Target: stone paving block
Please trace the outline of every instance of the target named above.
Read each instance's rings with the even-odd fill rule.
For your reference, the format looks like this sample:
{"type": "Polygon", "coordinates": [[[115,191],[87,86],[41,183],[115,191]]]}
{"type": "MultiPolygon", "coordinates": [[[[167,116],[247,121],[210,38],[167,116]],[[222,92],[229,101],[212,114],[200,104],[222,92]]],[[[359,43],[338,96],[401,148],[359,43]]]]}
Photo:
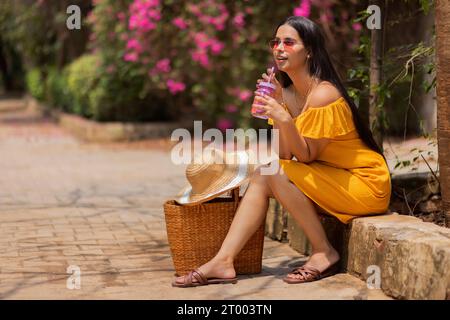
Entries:
{"type": "Polygon", "coordinates": [[[88,255],[103,255],[103,251],[99,249],[88,249],[86,250],[62,250],[63,255],[68,256],[75,256],[79,255],[83,256],[88,255]]]}
{"type": "Polygon", "coordinates": [[[100,245],[114,245],[114,246],[119,244],[120,243],[119,240],[115,239],[109,239],[107,240],[101,239],[95,241],[100,245]]]}
{"type": "Polygon", "coordinates": [[[8,258],[19,257],[19,253],[16,251],[8,251],[10,252],[6,252],[0,253],[0,259],[8,258]]]}

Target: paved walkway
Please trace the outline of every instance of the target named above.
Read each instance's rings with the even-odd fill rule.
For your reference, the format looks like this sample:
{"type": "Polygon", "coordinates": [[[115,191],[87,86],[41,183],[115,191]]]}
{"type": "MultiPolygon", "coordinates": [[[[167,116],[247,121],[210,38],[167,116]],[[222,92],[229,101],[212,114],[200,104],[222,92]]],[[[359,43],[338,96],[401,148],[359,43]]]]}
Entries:
{"type": "Polygon", "coordinates": [[[260,275],[240,277],[239,284],[186,289],[172,288],[173,269],[166,237],[162,203],[185,184],[183,168],[171,164],[166,146],[155,142],[99,145],[79,142],[50,121],[30,111],[21,109],[21,101],[0,101],[0,205],[0,298],[7,299],[275,299],[386,299],[381,292],[367,289],[365,283],[347,274],[340,274],[314,283],[299,285],[286,285],[280,278],[296,264],[305,259],[285,244],[265,239],[263,271],[260,275]],[[81,269],[81,289],[67,289],[67,268],[73,264],[81,269]]]}

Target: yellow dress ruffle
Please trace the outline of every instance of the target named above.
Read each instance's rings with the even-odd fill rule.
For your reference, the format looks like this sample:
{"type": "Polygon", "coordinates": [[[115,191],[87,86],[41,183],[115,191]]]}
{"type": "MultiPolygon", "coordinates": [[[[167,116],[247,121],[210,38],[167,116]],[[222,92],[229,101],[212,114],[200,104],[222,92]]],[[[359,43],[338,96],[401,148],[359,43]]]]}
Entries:
{"type": "MultiPolygon", "coordinates": [[[[294,118],[295,123],[302,136],[313,138],[334,138],[338,136],[347,134],[352,131],[356,130],[352,117],[351,111],[343,97],[323,107],[309,107],[305,112],[294,118]]],[[[273,125],[274,123],[273,119],[269,118],[267,121],[269,125],[273,125]]]]}
{"type": "MultiPolygon", "coordinates": [[[[334,216],[344,223],[348,223],[354,218],[362,216],[385,213],[389,206],[391,191],[391,179],[389,169],[384,159],[381,155],[367,147],[360,138],[354,124],[352,111],[344,98],[340,98],[324,107],[310,107],[297,117],[293,119],[296,127],[302,136],[313,139],[328,138],[330,142],[314,162],[305,163],[294,160],[279,160],[282,168],[291,181],[308,197],[330,215],[334,216]]],[[[273,125],[273,120],[268,118],[268,123],[273,125]]]]}
{"type": "Polygon", "coordinates": [[[333,138],[350,133],[356,129],[353,122],[351,109],[348,106],[343,97],[324,107],[310,107],[296,119],[295,123],[302,136],[319,139],[320,138],[333,138]]]}

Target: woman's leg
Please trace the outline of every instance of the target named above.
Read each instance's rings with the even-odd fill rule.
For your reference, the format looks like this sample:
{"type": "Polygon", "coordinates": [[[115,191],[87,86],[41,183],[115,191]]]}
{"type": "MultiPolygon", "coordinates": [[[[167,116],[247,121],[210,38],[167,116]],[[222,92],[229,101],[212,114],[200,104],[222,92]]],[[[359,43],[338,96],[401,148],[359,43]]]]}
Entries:
{"type": "MultiPolygon", "coordinates": [[[[285,174],[281,167],[278,174],[269,176],[268,181],[270,187],[275,197],[282,205],[293,217],[299,226],[301,227],[311,244],[312,250],[311,256],[306,265],[311,266],[322,272],[339,260],[339,255],[329,242],[318,216],[317,209],[318,206],[310,199],[296,186],[289,179],[285,174]]],[[[290,274],[289,277],[298,278],[302,276],[296,275],[290,274]]]]}
{"type": "MultiPolygon", "coordinates": [[[[312,201],[308,198],[293,184],[289,180],[280,167],[280,173],[273,175],[261,175],[259,168],[254,172],[247,190],[239,206],[228,233],[217,255],[207,263],[199,267],[200,271],[207,277],[230,278],[236,275],[233,265],[233,260],[264,220],[267,212],[270,197],[275,197],[289,212],[304,231],[311,243],[313,251],[310,260],[306,263],[322,271],[338,260],[339,256],[328,241],[312,201]]],[[[178,277],[177,282],[183,282],[185,277],[178,277]]],[[[297,278],[298,275],[291,275],[297,278]]]]}
{"type": "MultiPolygon", "coordinates": [[[[216,277],[223,278],[230,278],[236,275],[233,265],[233,260],[242,249],[246,243],[254,233],[258,229],[265,219],[268,208],[269,198],[273,196],[267,181],[268,176],[260,174],[260,167],[253,172],[248,188],[240,203],[227,235],[220,249],[215,257],[205,264],[198,268],[208,278],[216,277]]],[[[176,282],[183,282],[184,277],[178,277],[176,282]]]]}

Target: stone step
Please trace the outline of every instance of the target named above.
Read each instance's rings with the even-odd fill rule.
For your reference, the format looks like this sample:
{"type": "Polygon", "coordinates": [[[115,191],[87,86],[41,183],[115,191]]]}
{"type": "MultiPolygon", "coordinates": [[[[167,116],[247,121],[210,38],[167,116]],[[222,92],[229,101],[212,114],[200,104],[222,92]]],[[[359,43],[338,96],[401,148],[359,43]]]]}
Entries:
{"type": "MultiPolygon", "coordinates": [[[[320,215],[320,219],[330,241],[339,252],[341,256],[341,270],[362,279],[373,283],[375,287],[379,284],[384,293],[395,298],[404,299],[450,299],[450,229],[431,224],[414,217],[394,213],[379,216],[356,218],[350,224],[344,225],[335,218],[327,215],[320,215]],[[377,273],[380,277],[377,282],[377,273]]],[[[290,246],[300,253],[308,256],[311,252],[311,247],[305,235],[292,218],[275,200],[271,201],[266,223],[266,234],[273,239],[281,241],[289,242],[290,246]],[[288,222],[281,226],[280,221],[288,222]]]]}
{"type": "Polygon", "coordinates": [[[347,272],[365,280],[372,274],[366,273],[370,265],[380,269],[381,281],[381,289],[387,294],[396,298],[405,299],[450,299],[450,229],[438,226],[432,223],[424,222],[416,217],[395,214],[374,217],[358,218],[351,223],[347,248],[348,252],[346,268],[347,272]]]}

